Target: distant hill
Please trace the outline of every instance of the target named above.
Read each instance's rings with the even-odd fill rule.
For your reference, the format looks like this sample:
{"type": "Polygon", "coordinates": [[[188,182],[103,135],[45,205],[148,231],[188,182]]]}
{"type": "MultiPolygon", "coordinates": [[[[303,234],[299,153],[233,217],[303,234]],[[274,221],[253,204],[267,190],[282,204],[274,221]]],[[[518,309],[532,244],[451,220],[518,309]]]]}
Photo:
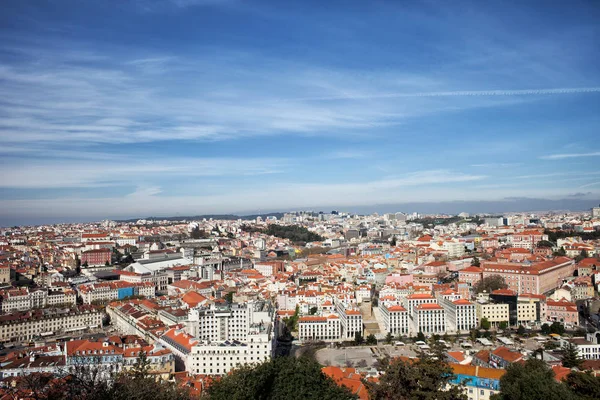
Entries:
{"type": "Polygon", "coordinates": [[[235,220],[239,219],[246,220],[252,220],[258,217],[265,219],[266,217],[273,216],[280,220],[283,217],[284,213],[278,212],[273,213],[257,214],[239,216],[234,214],[211,214],[192,216],[181,216],[159,217],[154,217],[138,218],[123,220],[116,220],[116,222],[130,223],[135,222],[141,219],[147,220],[160,221],[184,221],[182,220],[190,221],[206,219],[225,220],[235,220]]]}

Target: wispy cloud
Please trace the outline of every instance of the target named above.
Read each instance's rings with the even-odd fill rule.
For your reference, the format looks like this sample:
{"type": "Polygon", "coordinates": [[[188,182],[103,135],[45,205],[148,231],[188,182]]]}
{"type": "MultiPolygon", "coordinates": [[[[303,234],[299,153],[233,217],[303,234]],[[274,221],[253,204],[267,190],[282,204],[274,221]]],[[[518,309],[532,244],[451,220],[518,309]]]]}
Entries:
{"type": "Polygon", "coordinates": [[[282,173],[289,163],[284,159],[236,158],[178,158],[174,160],[151,157],[129,157],[125,163],[122,159],[109,162],[102,160],[60,159],[39,161],[31,159],[15,168],[13,163],[0,163],[0,175],[4,177],[0,182],[0,188],[84,188],[122,186],[130,186],[132,182],[138,182],[142,180],[154,180],[178,178],[205,177],[223,177],[264,175],[282,173]]]}
{"type": "Polygon", "coordinates": [[[480,168],[505,168],[521,166],[523,164],[521,163],[485,163],[481,164],[472,164],[471,167],[480,168]]]}
{"type": "Polygon", "coordinates": [[[600,182],[596,182],[588,184],[580,186],[578,187],[580,188],[585,188],[589,187],[598,186],[600,185],[600,182]]]}
{"type": "Polygon", "coordinates": [[[600,156],[600,152],[589,152],[585,153],[574,153],[556,154],[543,156],[539,157],[540,159],[547,160],[557,160],[573,158],[590,157],[600,156]]]}

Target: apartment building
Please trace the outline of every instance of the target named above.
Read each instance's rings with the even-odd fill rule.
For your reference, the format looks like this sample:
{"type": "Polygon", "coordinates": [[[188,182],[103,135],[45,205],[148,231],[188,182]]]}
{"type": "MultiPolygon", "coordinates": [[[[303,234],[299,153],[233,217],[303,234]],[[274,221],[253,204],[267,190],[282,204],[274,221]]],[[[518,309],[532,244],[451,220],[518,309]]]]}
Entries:
{"type": "Polygon", "coordinates": [[[505,374],[506,370],[489,368],[471,365],[464,365],[452,363],[450,365],[454,374],[450,384],[457,385],[464,385],[464,393],[468,396],[468,400],[489,400],[492,395],[500,392],[500,378],[505,374]]]}
{"type": "Polygon", "coordinates": [[[11,281],[11,269],[9,265],[0,265],[0,284],[9,284],[11,281]]]}
{"type": "Polygon", "coordinates": [[[24,312],[18,312],[0,316],[0,341],[4,342],[11,341],[27,341],[40,336],[49,336],[53,334],[80,331],[101,326],[103,313],[94,307],[83,305],[83,306],[61,309],[62,308],[42,309],[32,310],[24,312]]]}
{"type": "Polygon", "coordinates": [[[18,311],[30,310],[36,308],[42,308],[47,306],[64,305],[76,305],[76,297],[74,291],[68,288],[61,290],[50,290],[45,288],[33,289],[31,290],[25,287],[12,289],[0,290],[0,308],[3,314],[6,314],[18,311]]]}
{"type": "Polygon", "coordinates": [[[335,301],[335,305],[337,313],[340,317],[342,332],[342,339],[345,340],[354,339],[356,332],[363,334],[363,320],[362,315],[359,310],[352,305],[336,298],[335,301]]]}
{"type": "Polygon", "coordinates": [[[579,324],[579,315],[576,304],[563,299],[558,301],[548,299],[546,303],[546,321],[555,321],[575,326],[579,324]]]}
{"type": "Polygon", "coordinates": [[[519,294],[524,293],[544,294],[558,287],[563,279],[572,276],[574,269],[574,261],[567,257],[558,257],[552,260],[536,263],[529,264],[509,263],[500,263],[482,262],[482,273],[481,278],[497,275],[501,276],[505,281],[509,289],[514,291],[519,294]]]}
{"type": "Polygon", "coordinates": [[[448,332],[461,332],[468,331],[478,326],[478,319],[475,304],[465,299],[459,299],[453,300],[444,298],[440,298],[440,305],[444,308],[446,317],[446,323],[448,332]]]}
{"type": "Polygon", "coordinates": [[[439,304],[425,303],[426,304],[421,304],[416,307],[414,312],[415,316],[414,320],[415,328],[415,332],[421,332],[427,335],[430,334],[443,334],[446,330],[446,321],[444,309],[439,304]]]}
{"type": "Polygon", "coordinates": [[[111,263],[112,256],[112,252],[110,249],[102,248],[100,249],[95,249],[89,250],[82,252],[80,258],[82,265],[95,266],[101,266],[107,263],[111,263]]]}
{"type": "Polygon", "coordinates": [[[500,304],[485,302],[478,300],[476,303],[476,309],[478,322],[482,320],[481,319],[485,318],[494,326],[498,326],[500,322],[504,322],[509,323],[509,304],[500,304]]]}
{"type": "Polygon", "coordinates": [[[386,331],[394,335],[408,335],[409,331],[409,320],[408,311],[396,301],[391,301],[389,302],[383,302],[379,307],[383,318],[386,331]]]}
{"type": "Polygon", "coordinates": [[[518,296],[517,303],[517,317],[518,323],[523,324],[534,322],[538,322],[542,320],[542,316],[546,314],[546,297],[542,295],[526,294],[522,294],[518,296]]]}
{"type": "Polygon", "coordinates": [[[311,341],[340,341],[342,337],[341,330],[341,325],[340,318],[334,314],[318,316],[304,316],[299,318],[298,325],[298,338],[300,342],[311,341]]]}
{"type": "Polygon", "coordinates": [[[151,282],[134,283],[123,281],[115,281],[111,282],[104,282],[78,286],[79,293],[85,304],[91,304],[94,302],[107,302],[115,300],[121,300],[133,296],[142,296],[150,298],[155,297],[155,285],[151,282]]]}

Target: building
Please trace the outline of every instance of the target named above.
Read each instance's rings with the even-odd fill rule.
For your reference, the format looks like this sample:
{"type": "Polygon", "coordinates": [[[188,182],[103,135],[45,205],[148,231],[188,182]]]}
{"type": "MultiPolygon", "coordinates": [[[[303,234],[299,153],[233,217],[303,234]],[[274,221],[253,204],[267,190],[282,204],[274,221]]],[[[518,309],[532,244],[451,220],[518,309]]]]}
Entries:
{"type": "Polygon", "coordinates": [[[363,320],[362,315],[358,309],[346,304],[342,301],[336,298],[335,304],[337,313],[340,317],[341,326],[342,330],[342,339],[345,340],[354,339],[357,332],[363,335],[363,320]]]}
{"type": "Polygon", "coordinates": [[[426,303],[417,306],[414,313],[415,315],[415,332],[421,332],[427,335],[430,334],[443,334],[446,330],[445,310],[438,304],[426,303]]]}
{"type": "Polygon", "coordinates": [[[489,368],[471,365],[464,365],[453,363],[449,363],[452,369],[454,374],[450,383],[454,385],[464,385],[464,390],[469,400],[489,400],[491,395],[499,393],[500,387],[500,379],[506,371],[501,369],[489,368]]]}
{"type": "Polygon", "coordinates": [[[517,320],[519,324],[527,324],[542,321],[542,316],[546,315],[546,298],[544,295],[524,294],[519,294],[517,301],[517,320]]]}
{"type": "Polygon", "coordinates": [[[0,284],[10,284],[11,280],[11,269],[9,265],[0,265],[0,284]]]}
{"type": "Polygon", "coordinates": [[[546,320],[552,322],[556,321],[565,324],[575,326],[579,325],[579,314],[575,303],[564,300],[564,299],[556,301],[554,300],[548,299],[546,305],[546,320]]]}
{"type": "Polygon", "coordinates": [[[97,249],[89,250],[82,252],[80,259],[82,265],[95,266],[100,266],[110,264],[112,259],[112,250],[103,248],[101,249],[97,249]]]}
{"type": "Polygon", "coordinates": [[[489,353],[490,359],[490,365],[495,368],[505,369],[512,363],[521,361],[524,359],[524,355],[519,352],[510,350],[506,347],[502,346],[497,348],[489,353]]]}
{"type": "Polygon", "coordinates": [[[111,282],[107,282],[95,283],[87,285],[82,285],[77,288],[85,304],[91,304],[95,302],[107,302],[115,300],[122,300],[129,297],[136,296],[141,296],[151,298],[155,297],[155,285],[151,282],[134,283],[123,281],[115,281],[111,282]]]}
{"type": "Polygon", "coordinates": [[[593,207],[592,210],[592,218],[600,218],[600,205],[597,207],[593,207]]]}
{"type": "Polygon", "coordinates": [[[481,301],[479,299],[476,303],[477,317],[480,322],[484,317],[490,322],[492,326],[498,326],[502,322],[506,322],[508,325],[509,319],[509,304],[499,304],[481,301]]]}
{"type": "Polygon", "coordinates": [[[567,257],[558,257],[552,260],[530,264],[524,263],[502,263],[482,262],[482,278],[498,275],[504,279],[510,290],[514,291],[518,294],[523,293],[545,294],[551,291],[560,285],[563,279],[572,276],[575,268],[573,260],[567,257]]]}
{"type": "Polygon", "coordinates": [[[331,314],[326,316],[304,316],[299,318],[298,323],[298,338],[300,342],[313,341],[340,341],[342,337],[341,332],[341,326],[340,319],[336,314],[331,314]]]}
{"type": "Polygon", "coordinates": [[[271,357],[276,337],[273,331],[275,314],[273,305],[266,301],[250,301],[246,303],[240,303],[202,306],[190,309],[188,315],[187,330],[194,341],[187,346],[181,346],[181,357],[185,356],[185,364],[189,367],[188,371],[195,374],[220,375],[226,374],[232,369],[241,365],[261,362],[271,357]]]}
{"type": "Polygon", "coordinates": [[[478,326],[478,319],[475,304],[465,299],[458,299],[454,300],[442,298],[440,301],[440,305],[444,308],[446,317],[446,324],[448,332],[460,332],[469,331],[478,326]]]}
{"type": "Polygon", "coordinates": [[[60,333],[65,333],[77,331],[83,331],[88,329],[102,326],[102,319],[103,313],[94,307],[85,305],[76,307],[61,309],[63,308],[54,308],[40,309],[23,312],[19,312],[0,316],[0,341],[7,342],[29,341],[37,337],[45,337],[60,333]]]}
{"type": "Polygon", "coordinates": [[[3,314],[7,314],[17,311],[22,311],[51,306],[63,305],[67,306],[76,304],[76,299],[75,292],[68,288],[62,290],[40,289],[29,289],[26,287],[20,288],[0,290],[0,307],[3,314]]]}
{"type": "Polygon", "coordinates": [[[394,335],[409,335],[409,319],[407,309],[395,302],[383,302],[379,307],[383,318],[386,331],[394,335]]]}

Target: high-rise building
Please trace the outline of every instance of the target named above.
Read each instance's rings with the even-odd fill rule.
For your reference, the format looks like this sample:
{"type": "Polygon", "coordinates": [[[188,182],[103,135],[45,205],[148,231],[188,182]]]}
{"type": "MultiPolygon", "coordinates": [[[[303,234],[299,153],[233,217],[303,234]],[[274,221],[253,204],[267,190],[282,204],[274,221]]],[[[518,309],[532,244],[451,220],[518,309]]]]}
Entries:
{"type": "Polygon", "coordinates": [[[592,210],[592,217],[595,218],[600,218],[600,205],[597,207],[593,207],[592,210]]]}

